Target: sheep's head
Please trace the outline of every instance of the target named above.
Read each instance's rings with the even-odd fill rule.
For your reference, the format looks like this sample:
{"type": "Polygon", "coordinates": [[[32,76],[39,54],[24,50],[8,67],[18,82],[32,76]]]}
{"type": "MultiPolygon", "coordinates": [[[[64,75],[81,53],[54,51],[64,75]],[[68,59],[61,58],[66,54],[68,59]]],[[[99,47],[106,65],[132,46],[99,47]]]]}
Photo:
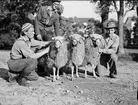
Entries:
{"type": "Polygon", "coordinates": [[[60,48],[62,46],[63,42],[65,39],[63,36],[56,36],[58,37],[54,37],[51,39],[55,40],[55,46],[56,48],[60,48]]]}
{"type": "Polygon", "coordinates": [[[91,37],[93,41],[96,46],[101,46],[101,42],[102,36],[98,34],[91,34],[90,37],[91,37]]]}
{"type": "Polygon", "coordinates": [[[81,43],[81,40],[84,40],[84,37],[80,36],[82,35],[76,34],[72,34],[70,37],[72,41],[72,43],[75,47],[78,43],[81,43]]]}

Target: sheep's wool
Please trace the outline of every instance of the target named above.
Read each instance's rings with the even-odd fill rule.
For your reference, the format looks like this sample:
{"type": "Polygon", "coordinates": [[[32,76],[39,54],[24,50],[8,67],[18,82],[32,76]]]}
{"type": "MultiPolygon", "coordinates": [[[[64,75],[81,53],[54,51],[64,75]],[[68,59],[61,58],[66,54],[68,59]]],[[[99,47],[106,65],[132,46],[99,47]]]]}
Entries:
{"type": "Polygon", "coordinates": [[[55,63],[58,68],[60,68],[66,65],[66,64],[68,60],[68,56],[66,55],[68,55],[67,46],[67,42],[65,41],[61,44],[63,45],[59,48],[58,49],[56,56],[55,63]]]}
{"type": "Polygon", "coordinates": [[[85,47],[84,42],[81,37],[78,43],[76,47],[75,45],[73,48],[72,55],[72,61],[75,65],[80,66],[83,62],[85,54],[85,47]]]}
{"type": "Polygon", "coordinates": [[[93,41],[89,38],[88,37],[85,41],[85,57],[83,63],[83,65],[91,64],[92,66],[92,64],[97,65],[99,62],[100,56],[99,51],[97,46],[94,46],[93,41]]]}

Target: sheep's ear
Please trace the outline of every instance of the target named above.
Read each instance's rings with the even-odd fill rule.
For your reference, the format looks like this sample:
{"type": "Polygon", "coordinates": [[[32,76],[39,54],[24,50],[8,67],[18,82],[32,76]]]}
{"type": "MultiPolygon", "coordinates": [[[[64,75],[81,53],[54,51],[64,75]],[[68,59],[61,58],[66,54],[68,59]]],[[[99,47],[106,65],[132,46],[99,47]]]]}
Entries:
{"type": "Polygon", "coordinates": [[[69,35],[68,38],[71,38],[73,36],[69,35]]]}
{"type": "Polygon", "coordinates": [[[72,40],[73,39],[72,35],[68,37],[71,39],[72,40]]]}

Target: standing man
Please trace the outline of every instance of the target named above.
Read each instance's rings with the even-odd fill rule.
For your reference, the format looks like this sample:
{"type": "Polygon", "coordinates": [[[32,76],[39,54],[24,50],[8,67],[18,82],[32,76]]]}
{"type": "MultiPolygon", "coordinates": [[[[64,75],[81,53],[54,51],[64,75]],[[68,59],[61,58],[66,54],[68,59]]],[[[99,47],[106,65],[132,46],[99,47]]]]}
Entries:
{"type": "Polygon", "coordinates": [[[47,41],[52,39],[52,37],[57,36],[59,36],[60,35],[59,30],[59,14],[57,10],[56,9],[58,0],[56,3],[54,3],[51,1],[46,1],[48,2],[41,5],[43,6],[41,6],[35,19],[35,31],[37,36],[36,36],[38,40],[43,40],[47,41]]]}
{"type": "Polygon", "coordinates": [[[115,35],[116,27],[116,26],[115,22],[111,21],[107,23],[107,29],[106,27],[107,31],[107,34],[104,34],[106,35],[102,37],[104,37],[102,49],[100,49],[100,52],[102,52],[100,60],[100,65],[98,67],[99,71],[100,71],[103,69],[100,67],[105,66],[103,67],[107,68],[107,63],[109,66],[109,71],[110,69],[109,77],[114,78],[116,78],[117,74],[117,61],[118,59],[117,52],[119,45],[119,37],[116,33],[115,35]]]}
{"type": "Polygon", "coordinates": [[[27,80],[34,81],[38,79],[38,76],[35,70],[37,67],[37,59],[44,55],[45,54],[49,52],[49,47],[48,47],[42,51],[37,53],[33,52],[35,51],[31,49],[34,48],[38,48],[38,49],[42,47],[47,46],[51,43],[46,41],[45,42],[43,41],[34,40],[34,29],[33,25],[29,23],[25,23],[22,27],[22,34],[15,42],[12,47],[12,49],[10,55],[10,60],[8,62],[9,72],[17,74],[19,74],[19,77],[17,81],[19,85],[27,86],[29,85],[27,81],[27,80]]]}

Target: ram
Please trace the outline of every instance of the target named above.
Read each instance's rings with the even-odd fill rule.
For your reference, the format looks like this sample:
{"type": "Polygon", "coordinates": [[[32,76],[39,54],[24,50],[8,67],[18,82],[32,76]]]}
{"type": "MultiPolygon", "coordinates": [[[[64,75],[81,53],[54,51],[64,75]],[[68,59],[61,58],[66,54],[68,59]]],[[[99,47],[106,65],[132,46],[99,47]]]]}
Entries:
{"type": "Polygon", "coordinates": [[[90,34],[92,35],[88,35],[85,39],[85,57],[82,65],[84,65],[80,68],[85,70],[85,77],[87,77],[87,71],[91,72],[92,71],[93,72],[93,76],[96,77],[97,77],[95,70],[96,66],[97,66],[100,60],[100,54],[99,49],[101,41],[101,37],[102,39],[101,35],[97,34],[90,34]]]}
{"type": "Polygon", "coordinates": [[[71,58],[70,62],[72,65],[71,66],[72,76],[72,80],[74,78],[74,74],[73,76],[74,72],[74,71],[76,67],[76,76],[79,77],[78,72],[79,67],[83,62],[85,55],[85,48],[84,41],[84,37],[80,36],[82,35],[77,34],[74,34],[70,35],[70,40],[71,38],[70,43],[71,47],[69,48],[71,48],[70,53],[70,60],[71,58]]]}
{"type": "Polygon", "coordinates": [[[68,61],[68,53],[67,48],[68,42],[67,42],[65,37],[61,36],[58,36],[53,38],[54,42],[50,45],[50,49],[49,53],[43,56],[39,59],[39,65],[43,65],[44,69],[45,67],[45,72],[46,72],[51,69],[53,70],[53,81],[56,81],[56,79],[59,79],[59,72],[60,68],[64,67],[67,63],[68,61]],[[57,69],[57,73],[56,75],[56,71],[57,69]]]}

